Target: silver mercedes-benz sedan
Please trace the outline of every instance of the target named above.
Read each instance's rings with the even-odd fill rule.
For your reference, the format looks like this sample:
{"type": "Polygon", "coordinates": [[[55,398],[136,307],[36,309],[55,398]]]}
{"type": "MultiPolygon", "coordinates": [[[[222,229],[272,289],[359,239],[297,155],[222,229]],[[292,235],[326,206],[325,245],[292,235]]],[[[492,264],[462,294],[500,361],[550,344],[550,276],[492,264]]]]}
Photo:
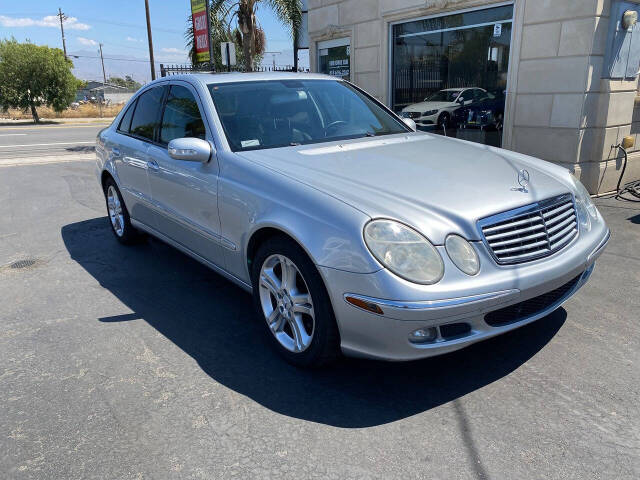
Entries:
{"type": "Polygon", "coordinates": [[[587,281],[608,240],[610,232],[583,185],[560,166],[509,151],[415,131],[413,120],[400,118],[358,87],[332,77],[310,74],[194,74],[164,78],[144,86],[97,139],[97,172],[103,189],[112,230],[119,241],[129,245],[147,233],[171,244],[254,294],[255,309],[273,346],[290,362],[304,366],[321,365],[343,354],[389,360],[410,360],[450,352],[537,320],[560,306],[587,281]]]}

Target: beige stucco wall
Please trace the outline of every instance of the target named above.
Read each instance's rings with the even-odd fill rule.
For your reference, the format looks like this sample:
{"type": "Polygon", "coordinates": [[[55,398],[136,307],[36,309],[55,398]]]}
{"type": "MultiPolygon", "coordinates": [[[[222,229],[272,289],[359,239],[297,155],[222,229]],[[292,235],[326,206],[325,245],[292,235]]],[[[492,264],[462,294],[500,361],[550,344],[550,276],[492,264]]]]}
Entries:
{"type": "MultiPolygon", "coordinates": [[[[610,81],[601,79],[609,22],[610,0],[515,0],[513,31],[503,147],[562,164],[576,173],[592,193],[608,191],[615,187],[621,163],[619,151],[611,148],[626,135],[640,133],[640,106],[634,110],[634,103],[637,93],[637,81],[610,81]]],[[[310,59],[312,70],[317,69],[316,42],[327,39],[349,37],[351,46],[351,80],[389,105],[389,29],[392,22],[505,2],[481,0],[309,0],[310,59]]],[[[631,155],[626,179],[640,178],[640,152],[631,155]]]]}

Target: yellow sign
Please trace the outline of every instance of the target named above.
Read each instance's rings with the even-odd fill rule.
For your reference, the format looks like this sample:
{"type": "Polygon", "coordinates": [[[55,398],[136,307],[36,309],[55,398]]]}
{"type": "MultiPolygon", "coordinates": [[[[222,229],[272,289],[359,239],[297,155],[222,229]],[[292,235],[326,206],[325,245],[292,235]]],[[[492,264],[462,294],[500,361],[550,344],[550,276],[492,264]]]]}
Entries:
{"type": "Polygon", "coordinates": [[[198,13],[202,12],[206,10],[206,1],[204,0],[191,0],[191,7],[192,15],[198,13]]]}

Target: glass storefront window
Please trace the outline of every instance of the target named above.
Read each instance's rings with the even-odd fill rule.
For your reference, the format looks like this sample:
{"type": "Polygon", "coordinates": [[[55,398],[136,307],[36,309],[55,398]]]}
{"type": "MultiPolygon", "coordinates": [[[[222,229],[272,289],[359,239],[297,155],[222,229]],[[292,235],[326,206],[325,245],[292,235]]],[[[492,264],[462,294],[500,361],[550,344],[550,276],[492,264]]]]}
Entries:
{"type": "Polygon", "coordinates": [[[392,108],[403,116],[414,119],[419,129],[501,147],[512,26],[513,6],[509,5],[419,20],[393,25],[392,30],[392,108]]]}
{"type": "Polygon", "coordinates": [[[318,72],[328,74],[346,80],[350,80],[350,48],[349,39],[339,39],[318,43],[318,72]]]}

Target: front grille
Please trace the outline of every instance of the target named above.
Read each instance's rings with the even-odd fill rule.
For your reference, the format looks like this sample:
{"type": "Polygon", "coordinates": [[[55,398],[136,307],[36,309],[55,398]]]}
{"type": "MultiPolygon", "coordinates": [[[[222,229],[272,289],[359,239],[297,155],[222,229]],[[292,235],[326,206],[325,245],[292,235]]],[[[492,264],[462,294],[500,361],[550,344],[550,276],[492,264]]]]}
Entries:
{"type": "Polygon", "coordinates": [[[403,117],[408,118],[415,119],[420,117],[422,113],[418,112],[403,112],[403,117]]]}
{"type": "Polygon", "coordinates": [[[484,239],[498,264],[512,264],[525,262],[548,256],[564,247],[578,234],[577,220],[573,197],[569,194],[561,196],[506,212],[484,219],[479,222],[484,239]]]}
{"type": "Polygon", "coordinates": [[[501,309],[490,312],[485,315],[485,322],[491,326],[497,327],[520,321],[533,316],[545,310],[564,299],[564,298],[575,286],[580,279],[582,275],[580,275],[556,289],[539,296],[501,309]]]}

